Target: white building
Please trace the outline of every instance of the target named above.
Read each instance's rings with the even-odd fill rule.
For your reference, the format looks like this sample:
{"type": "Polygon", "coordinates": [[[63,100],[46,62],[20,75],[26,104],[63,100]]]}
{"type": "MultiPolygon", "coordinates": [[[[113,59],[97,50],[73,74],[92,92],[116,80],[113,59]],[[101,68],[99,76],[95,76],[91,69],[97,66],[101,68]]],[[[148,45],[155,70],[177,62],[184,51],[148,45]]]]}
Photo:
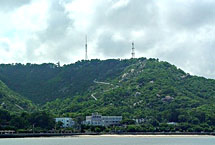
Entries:
{"type": "Polygon", "coordinates": [[[63,123],[62,127],[67,128],[68,127],[72,127],[75,123],[72,118],[55,118],[55,121],[58,122],[62,122],[63,123]]]}
{"type": "Polygon", "coordinates": [[[86,121],[84,121],[85,126],[86,125],[101,126],[117,125],[119,125],[122,120],[122,116],[103,116],[97,113],[93,113],[91,116],[86,116],[86,121]]]}
{"type": "Polygon", "coordinates": [[[142,118],[139,119],[131,119],[133,120],[138,124],[140,124],[144,122],[146,120],[142,118]]]}

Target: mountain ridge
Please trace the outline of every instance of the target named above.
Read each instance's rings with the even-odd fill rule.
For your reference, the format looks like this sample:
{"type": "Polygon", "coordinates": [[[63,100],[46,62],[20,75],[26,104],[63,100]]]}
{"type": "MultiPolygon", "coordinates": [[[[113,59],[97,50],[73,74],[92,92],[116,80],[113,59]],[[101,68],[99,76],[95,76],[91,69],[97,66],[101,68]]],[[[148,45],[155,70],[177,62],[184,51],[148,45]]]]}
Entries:
{"type": "Polygon", "coordinates": [[[128,66],[117,76],[113,79],[102,80],[94,80],[95,85],[91,86],[85,95],[77,95],[71,98],[63,99],[59,99],[47,103],[44,107],[45,110],[50,110],[58,114],[63,114],[66,116],[70,116],[75,117],[88,115],[94,112],[98,112],[105,115],[121,115],[125,118],[130,119],[136,118],[139,119],[143,119],[147,122],[174,122],[194,124],[197,123],[202,124],[207,123],[213,126],[215,119],[215,102],[215,80],[191,75],[166,62],[161,62],[156,59],[136,59],[135,62],[128,66]]]}
{"type": "Polygon", "coordinates": [[[68,116],[72,117],[85,116],[94,112],[98,112],[104,115],[121,115],[126,119],[142,119],[146,122],[175,122],[192,124],[196,123],[203,124],[214,125],[215,119],[215,80],[201,77],[193,76],[183,71],[175,66],[157,59],[153,59],[139,58],[140,59],[120,60],[106,60],[102,61],[98,60],[82,61],[72,64],[59,67],[53,64],[31,65],[33,64],[12,66],[8,65],[0,65],[0,79],[4,81],[10,88],[19,87],[14,89],[23,96],[32,100],[36,105],[37,103],[32,96],[25,96],[25,90],[31,93],[36,91],[38,99],[45,102],[39,103],[39,108],[55,114],[57,116],[68,116]],[[49,98],[46,100],[47,95],[49,98]],[[32,89],[35,85],[37,86],[32,89]]]}
{"type": "Polygon", "coordinates": [[[0,65],[0,79],[12,89],[20,94],[36,103],[42,104],[48,101],[54,100],[60,97],[64,98],[66,96],[78,94],[87,91],[86,88],[93,84],[93,80],[97,78],[102,78],[110,77],[110,78],[118,73],[123,69],[125,64],[120,62],[120,60],[109,60],[105,61],[95,60],[89,61],[79,61],[74,64],[66,65],[62,67],[57,67],[57,65],[51,63],[38,65],[34,64],[30,64],[22,65],[24,64],[8,65],[0,65]],[[114,68],[111,66],[115,66],[114,68]]]}

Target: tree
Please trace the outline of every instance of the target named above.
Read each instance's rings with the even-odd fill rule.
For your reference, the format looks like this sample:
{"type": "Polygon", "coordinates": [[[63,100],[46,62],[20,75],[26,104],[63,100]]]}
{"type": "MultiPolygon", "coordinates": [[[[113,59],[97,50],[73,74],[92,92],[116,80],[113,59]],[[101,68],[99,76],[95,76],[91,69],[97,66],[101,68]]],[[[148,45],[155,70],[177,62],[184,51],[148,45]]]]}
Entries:
{"type": "Polygon", "coordinates": [[[36,113],[32,113],[30,119],[31,124],[35,126],[36,127],[42,128],[45,129],[50,129],[54,128],[55,124],[54,118],[49,114],[45,112],[34,112],[36,113]]]}
{"type": "Polygon", "coordinates": [[[55,127],[56,125],[56,129],[61,129],[63,126],[63,122],[59,121],[57,123],[56,121],[55,127]]]}

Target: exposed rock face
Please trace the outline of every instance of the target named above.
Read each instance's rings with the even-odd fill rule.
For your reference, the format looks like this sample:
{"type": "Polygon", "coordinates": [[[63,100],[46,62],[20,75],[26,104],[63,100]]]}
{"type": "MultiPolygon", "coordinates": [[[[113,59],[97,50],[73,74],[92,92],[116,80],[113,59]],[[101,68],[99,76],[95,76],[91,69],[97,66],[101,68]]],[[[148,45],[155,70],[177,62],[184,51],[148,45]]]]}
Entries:
{"type": "Polygon", "coordinates": [[[140,92],[136,92],[135,95],[135,97],[140,96],[142,94],[140,92]]]}
{"type": "Polygon", "coordinates": [[[165,96],[165,98],[162,98],[162,101],[166,102],[170,102],[170,101],[174,100],[174,97],[169,96],[165,96]]]}

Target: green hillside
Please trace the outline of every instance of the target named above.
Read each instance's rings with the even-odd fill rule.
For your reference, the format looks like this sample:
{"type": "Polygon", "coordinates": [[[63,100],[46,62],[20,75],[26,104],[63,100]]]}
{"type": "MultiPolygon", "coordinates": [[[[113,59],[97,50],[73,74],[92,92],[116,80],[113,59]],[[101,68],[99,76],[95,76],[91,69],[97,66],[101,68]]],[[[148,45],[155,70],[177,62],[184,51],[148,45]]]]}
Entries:
{"type": "Polygon", "coordinates": [[[78,95],[76,94],[83,95],[87,91],[90,86],[94,84],[93,80],[97,79],[102,80],[109,78],[111,79],[119,75],[120,72],[124,70],[125,67],[129,65],[130,62],[126,60],[122,61],[118,60],[108,60],[104,61],[96,60],[92,60],[90,61],[85,61],[77,62],[74,64],[66,65],[62,67],[58,67],[57,65],[51,63],[38,65],[36,64],[26,64],[28,65],[18,64],[13,65],[9,64],[4,64],[0,65],[0,79],[12,89],[16,92],[38,104],[43,104],[49,101],[55,100],[57,98],[65,98],[69,96],[78,95]]]}
{"type": "Polygon", "coordinates": [[[194,128],[194,131],[206,131],[210,131],[215,129],[215,80],[190,75],[171,64],[154,59],[138,58],[140,59],[120,60],[99,60],[83,61],[60,67],[54,64],[43,64],[39,65],[33,64],[21,65],[23,64],[9,65],[0,65],[0,79],[10,88],[36,104],[40,103],[40,108],[58,116],[82,117],[90,114],[94,112],[98,112],[104,115],[122,115],[125,120],[134,119],[141,119],[145,124],[149,124],[154,126],[159,125],[159,127],[169,122],[175,122],[181,125],[180,129],[190,131],[194,128]]]}
{"type": "Polygon", "coordinates": [[[192,76],[186,73],[172,65],[166,62],[160,62],[154,59],[137,59],[133,60],[130,60],[130,63],[119,75],[112,79],[102,80],[95,80],[93,84],[85,95],[77,95],[73,97],[67,97],[67,99],[58,99],[52,102],[47,103],[44,108],[58,114],[66,114],[75,117],[88,115],[93,112],[98,112],[107,115],[122,115],[124,118],[131,119],[137,118],[142,119],[146,122],[164,123],[171,122],[194,124],[202,124],[202,126],[208,126],[215,125],[215,80],[202,78],[203,77],[192,76]]]}
{"type": "Polygon", "coordinates": [[[27,111],[29,112],[35,109],[37,108],[31,103],[32,102],[28,100],[23,98],[19,95],[10,90],[1,80],[0,83],[0,109],[4,109],[12,112],[22,112],[27,111]]]}

